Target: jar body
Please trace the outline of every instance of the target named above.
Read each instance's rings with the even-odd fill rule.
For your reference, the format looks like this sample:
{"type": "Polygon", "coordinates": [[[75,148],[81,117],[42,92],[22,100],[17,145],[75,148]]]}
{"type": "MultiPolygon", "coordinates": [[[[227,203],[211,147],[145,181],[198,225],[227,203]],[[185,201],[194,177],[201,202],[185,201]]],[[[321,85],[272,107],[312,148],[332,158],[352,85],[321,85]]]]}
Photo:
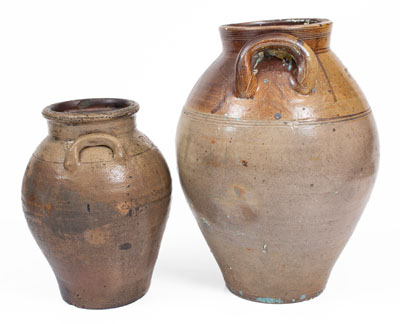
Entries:
{"type": "Polygon", "coordinates": [[[257,90],[250,98],[242,98],[235,93],[235,71],[240,53],[226,50],[204,74],[194,88],[183,110],[177,132],[177,155],[180,178],[186,196],[199,224],[201,230],[222,272],[228,288],[237,295],[255,301],[269,303],[292,303],[316,297],[324,288],[334,264],[352,233],[369,197],[376,176],[378,160],[378,144],[376,126],[366,100],[346,70],[330,50],[314,48],[318,68],[314,89],[306,95],[296,93],[290,83],[292,73],[279,57],[271,57],[257,64],[257,90]]]}
{"type": "Polygon", "coordinates": [[[27,221],[32,233],[54,271],[63,297],[67,302],[82,308],[108,308],[120,306],[136,300],[144,295],[148,289],[166,222],[170,202],[171,184],[168,168],[160,152],[144,135],[134,128],[133,116],[103,122],[78,125],[66,125],[50,120],[50,133],[33,155],[28,165],[23,182],[22,194],[23,206],[27,221]],[[66,160],[71,149],[80,140],[82,144],[76,156],[70,158],[78,160],[74,168],[68,167],[66,160]],[[124,157],[116,159],[116,149],[101,136],[119,144],[124,157]]]}

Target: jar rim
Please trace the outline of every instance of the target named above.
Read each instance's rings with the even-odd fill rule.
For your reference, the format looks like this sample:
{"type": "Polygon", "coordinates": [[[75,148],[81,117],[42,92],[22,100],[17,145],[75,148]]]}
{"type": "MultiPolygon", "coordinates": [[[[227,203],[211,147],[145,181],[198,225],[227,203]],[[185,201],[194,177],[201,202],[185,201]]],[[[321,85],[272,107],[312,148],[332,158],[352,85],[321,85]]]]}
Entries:
{"type": "Polygon", "coordinates": [[[227,24],[220,26],[220,29],[225,30],[239,31],[240,30],[271,30],[275,29],[284,30],[284,29],[288,30],[309,28],[322,27],[325,25],[331,25],[332,23],[329,19],[323,18],[290,18],[288,19],[281,19],[267,20],[255,21],[239,23],[227,24]]]}
{"type": "Polygon", "coordinates": [[[89,98],[87,99],[82,99],[66,101],[53,104],[48,106],[43,109],[42,113],[45,118],[50,120],[67,123],[86,123],[102,121],[106,121],[112,119],[119,118],[135,114],[139,109],[139,104],[136,102],[131,100],[114,98],[89,98]]]}

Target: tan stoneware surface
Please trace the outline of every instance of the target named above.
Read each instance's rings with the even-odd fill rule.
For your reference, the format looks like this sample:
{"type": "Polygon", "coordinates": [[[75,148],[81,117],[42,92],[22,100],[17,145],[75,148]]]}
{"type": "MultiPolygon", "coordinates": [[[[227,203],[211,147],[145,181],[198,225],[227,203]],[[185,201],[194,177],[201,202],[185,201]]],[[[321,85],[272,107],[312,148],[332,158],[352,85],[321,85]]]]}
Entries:
{"type": "Polygon", "coordinates": [[[121,306],[141,298],[149,288],[152,273],[158,253],[168,214],[171,190],[171,181],[168,168],[160,152],[147,137],[135,128],[135,114],[140,107],[133,101],[118,99],[87,99],[60,103],[45,108],[43,114],[48,120],[49,134],[35,151],[27,167],[23,182],[22,193],[23,208],[30,230],[54,271],[62,296],[66,302],[82,308],[108,308],[121,306]]]}
{"type": "Polygon", "coordinates": [[[349,73],[329,47],[332,23],[325,19],[287,19],[220,26],[223,52],[201,77],[191,92],[182,112],[177,133],[177,158],[182,186],[202,232],[223,274],[227,286],[234,294],[250,300],[267,303],[292,303],[310,299],[320,294],[325,287],[332,267],[352,234],[370,195],[377,173],[379,149],[376,127],[370,108],[363,94],[349,73]]]}

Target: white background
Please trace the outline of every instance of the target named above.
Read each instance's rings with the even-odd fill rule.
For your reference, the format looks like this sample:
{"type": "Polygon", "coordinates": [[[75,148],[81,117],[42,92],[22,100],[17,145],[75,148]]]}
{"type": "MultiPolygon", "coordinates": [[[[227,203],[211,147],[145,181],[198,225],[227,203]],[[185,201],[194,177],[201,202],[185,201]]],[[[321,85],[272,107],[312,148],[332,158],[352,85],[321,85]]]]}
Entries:
{"type": "Polygon", "coordinates": [[[363,323],[367,322],[399,323],[400,273],[399,152],[400,110],[398,98],[400,92],[399,69],[400,43],[397,1],[309,1],[303,0],[265,1],[234,0],[220,1],[74,1],[2,1],[0,5],[1,184],[0,267],[0,323],[28,322],[33,323],[214,323],[363,323]],[[289,305],[265,305],[240,299],[227,291],[218,268],[185,201],[178,179],[175,155],[175,132],[181,109],[195,82],[221,51],[218,26],[222,24],[266,19],[329,17],[334,23],[331,47],[346,65],[365,93],[374,112],[378,125],[381,147],[381,161],[377,182],[369,203],[354,234],[333,270],[326,291],[315,300],[289,305]],[[47,134],[47,125],[40,112],[44,106],[55,102],[88,97],[112,97],[133,99],[139,102],[138,127],[153,140],[163,153],[170,167],[173,179],[173,199],[169,219],[148,295],[135,303],[121,308],[101,311],[82,310],[62,302],[54,275],[28,230],[21,207],[20,188],[25,167],[34,149],[47,134]]]}

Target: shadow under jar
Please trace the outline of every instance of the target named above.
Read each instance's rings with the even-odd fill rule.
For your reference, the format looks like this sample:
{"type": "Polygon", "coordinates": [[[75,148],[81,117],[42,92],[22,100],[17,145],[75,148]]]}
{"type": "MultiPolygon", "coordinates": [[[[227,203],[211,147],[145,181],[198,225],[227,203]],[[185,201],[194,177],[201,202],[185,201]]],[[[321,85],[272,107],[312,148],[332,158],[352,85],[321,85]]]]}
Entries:
{"type": "Polygon", "coordinates": [[[201,77],[191,92],[182,112],[177,133],[177,155],[180,178],[187,199],[195,215],[201,230],[223,274],[227,287],[236,295],[254,301],[266,303],[291,303],[311,299],[323,291],[333,266],[351,235],[368,200],[376,177],[379,155],[376,126],[368,103],[354,80],[329,47],[332,23],[325,19],[288,19],[227,25],[219,27],[224,51],[201,77]]]}
{"type": "Polygon", "coordinates": [[[48,120],[49,134],[35,151],[27,167],[23,182],[22,193],[23,208],[30,230],[54,271],[63,297],[66,302],[82,308],[111,308],[131,303],[144,295],[148,289],[168,214],[171,191],[171,181],[168,168],[161,154],[148,138],[136,129],[134,117],[140,106],[133,101],[118,99],[87,99],[58,103],[45,108],[42,113],[48,120]]]}

